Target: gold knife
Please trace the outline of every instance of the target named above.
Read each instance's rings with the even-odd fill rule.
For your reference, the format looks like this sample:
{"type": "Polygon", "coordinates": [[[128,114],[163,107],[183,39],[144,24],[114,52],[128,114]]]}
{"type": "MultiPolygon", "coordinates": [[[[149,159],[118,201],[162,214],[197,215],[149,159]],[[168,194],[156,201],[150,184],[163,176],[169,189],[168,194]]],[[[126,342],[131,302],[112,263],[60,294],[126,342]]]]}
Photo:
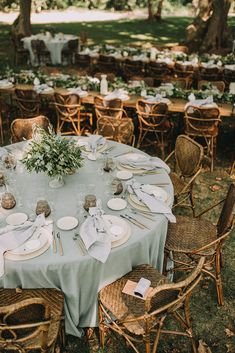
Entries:
{"type": "Polygon", "coordinates": [[[53,237],[53,253],[56,253],[57,251],[57,246],[56,241],[55,232],[53,229],[52,233],[53,237]]]}
{"type": "Polygon", "coordinates": [[[60,256],[63,256],[64,255],[63,248],[60,236],[60,232],[59,231],[56,235],[58,239],[59,243],[59,248],[60,256]]]}
{"type": "Polygon", "coordinates": [[[145,229],[145,227],[140,225],[140,224],[133,220],[123,215],[121,215],[119,216],[127,220],[131,223],[142,229],[145,229]]]}
{"type": "Polygon", "coordinates": [[[125,216],[134,221],[144,228],[145,228],[150,230],[151,229],[144,224],[140,222],[136,219],[133,217],[129,215],[125,214],[125,216]]]}

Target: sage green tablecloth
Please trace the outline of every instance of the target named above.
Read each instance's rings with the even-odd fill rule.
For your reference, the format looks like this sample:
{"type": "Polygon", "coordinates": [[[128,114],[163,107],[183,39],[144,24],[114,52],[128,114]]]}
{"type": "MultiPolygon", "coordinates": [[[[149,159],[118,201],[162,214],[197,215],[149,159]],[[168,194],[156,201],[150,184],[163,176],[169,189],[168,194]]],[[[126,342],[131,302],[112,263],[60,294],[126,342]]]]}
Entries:
{"type": "MultiPolygon", "coordinates": [[[[72,239],[74,231],[61,231],[61,235],[64,252],[64,256],[60,256],[58,252],[54,255],[51,248],[39,257],[24,261],[5,261],[5,274],[0,280],[0,288],[14,288],[18,286],[25,288],[58,288],[62,290],[65,297],[66,333],[77,336],[81,335],[78,328],[97,326],[97,293],[103,287],[119,278],[131,270],[135,266],[140,264],[149,263],[161,271],[162,267],[164,246],[167,229],[167,219],[162,215],[157,215],[155,222],[139,217],[138,218],[152,230],[143,230],[131,224],[132,235],[126,243],[111,250],[108,260],[103,264],[87,255],[82,256],[80,251],[72,239]]],[[[23,206],[21,210],[27,212],[24,208],[27,200],[36,201],[36,198],[43,196],[54,201],[54,210],[52,214],[54,221],[63,216],[77,216],[77,208],[76,189],[80,183],[96,185],[96,197],[103,200],[103,207],[107,214],[117,215],[126,213],[128,211],[111,211],[106,205],[107,197],[104,192],[105,191],[104,176],[96,174],[97,162],[84,159],[84,165],[76,174],[65,177],[65,185],[59,189],[49,189],[48,184],[48,177],[42,174],[30,174],[17,168],[16,179],[17,186],[23,196],[23,206]]],[[[172,197],[173,189],[169,177],[165,171],[161,169],[159,174],[140,176],[136,176],[136,180],[146,183],[169,182],[169,184],[165,189],[172,197]]],[[[129,150],[130,146],[109,142],[109,144],[115,144],[115,148],[110,152],[109,157],[129,150]]],[[[13,151],[17,152],[23,145],[23,143],[12,145],[13,151]]],[[[16,208],[6,213],[13,213],[20,210],[16,208]]]]}

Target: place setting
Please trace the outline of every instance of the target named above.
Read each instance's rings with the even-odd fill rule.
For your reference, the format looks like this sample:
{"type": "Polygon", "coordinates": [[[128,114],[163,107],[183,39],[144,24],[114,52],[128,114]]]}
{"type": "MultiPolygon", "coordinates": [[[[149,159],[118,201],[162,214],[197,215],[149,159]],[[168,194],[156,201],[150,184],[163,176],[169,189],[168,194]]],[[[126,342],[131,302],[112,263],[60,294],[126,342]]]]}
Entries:
{"type": "Polygon", "coordinates": [[[100,154],[108,149],[106,140],[103,136],[99,135],[92,135],[91,133],[91,135],[80,138],[77,139],[77,144],[81,149],[84,154],[88,159],[92,161],[96,161],[100,154]]]}

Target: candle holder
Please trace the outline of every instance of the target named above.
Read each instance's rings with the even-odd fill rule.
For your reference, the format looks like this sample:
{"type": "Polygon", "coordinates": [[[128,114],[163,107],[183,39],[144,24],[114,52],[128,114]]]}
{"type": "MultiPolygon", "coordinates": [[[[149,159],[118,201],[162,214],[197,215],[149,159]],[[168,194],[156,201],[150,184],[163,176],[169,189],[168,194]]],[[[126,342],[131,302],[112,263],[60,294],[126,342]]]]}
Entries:
{"type": "Polygon", "coordinates": [[[7,192],[3,194],[1,202],[2,208],[7,209],[12,209],[14,206],[15,208],[16,202],[15,198],[12,193],[7,192]]]}
{"type": "Polygon", "coordinates": [[[45,217],[48,217],[50,215],[51,211],[51,209],[48,202],[45,200],[40,200],[37,202],[36,209],[36,214],[38,215],[42,213],[46,214],[45,215],[45,217]]]}
{"type": "Polygon", "coordinates": [[[96,207],[96,197],[97,196],[93,195],[89,194],[91,195],[86,195],[85,198],[84,206],[83,206],[86,211],[88,211],[90,207],[96,207]]]}

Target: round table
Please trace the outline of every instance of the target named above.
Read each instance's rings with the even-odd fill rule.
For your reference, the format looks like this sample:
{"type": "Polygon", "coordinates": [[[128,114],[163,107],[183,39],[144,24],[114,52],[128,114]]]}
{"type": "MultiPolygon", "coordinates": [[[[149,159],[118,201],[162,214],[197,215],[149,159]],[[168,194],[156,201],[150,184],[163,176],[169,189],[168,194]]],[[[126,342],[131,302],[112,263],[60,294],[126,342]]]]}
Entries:
{"type": "MultiPolygon", "coordinates": [[[[18,286],[25,288],[56,288],[61,289],[65,296],[66,333],[77,336],[81,335],[78,327],[96,327],[98,322],[97,303],[97,295],[99,290],[132,270],[133,266],[146,263],[150,264],[162,271],[164,248],[168,222],[164,215],[158,214],[154,222],[137,215],[133,215],[151,229],[141,229],[130,223],[132,235],[127,242],[122,245],[112,249],[106,263],[102,263],[87,255],[83,256],[73,240],[74,231],[60,231],[64,253],[61,257],[58,251],[55,255],[51,248],[38,257],[25,261],[5,261],[5,274],[0,280],[0,288],[14,288],[18,286]]],[[[79,184],[95,184],[95,195],[102,200],[102,207],[107,214],[117,215],[124,214],[128,210],[118,211],[112,211],[106,206],[107,198],[105,192],[104,175],[97,174],[97,162],[84,159],[84,165],[76,174],[67,176],[63,187],[58,189],[49,189],[48,184],[48,177],[43,174],[28,173],[22,168],[16,170],[16,178],[17,186],[23,196],[23,205],[22,212],[28,212],[24,208],[24,201],[31,200],[36,202],[36,197],[42,196],[49,200],[53,195],[53,208],[52,217],[54,221],[63,216],[77,216],[77,202],[76,193],[79,184]],[[39,190],[37,196],[34,190],[39,190]]],[[[135,180],[147,183],[167,183],[165,189],[173,200],[173,190],[169,175],[161,168],[157,174],[141,176],[137,175],[135,180]]],[[[130,146],[123,145],[109,140],[109,144],[116,147],[107,155],[111,157],[130,150],[130,146]]],[[[24,147],[25,142],[12,145],[7,147],[15,154],[24,147]]],[[[17,208],[4,212],[8,214],[17,212],[17,208]]]]}

